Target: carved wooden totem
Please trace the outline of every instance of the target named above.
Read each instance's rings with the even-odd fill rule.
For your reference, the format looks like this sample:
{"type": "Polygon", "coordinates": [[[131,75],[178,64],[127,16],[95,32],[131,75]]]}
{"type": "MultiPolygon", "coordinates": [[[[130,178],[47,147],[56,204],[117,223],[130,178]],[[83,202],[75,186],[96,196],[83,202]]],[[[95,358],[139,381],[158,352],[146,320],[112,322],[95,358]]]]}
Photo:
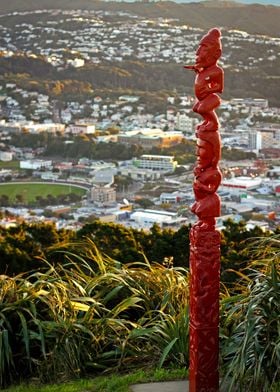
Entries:
{"type": "Polygon", "coordinates": [[[202,116],[203,122],[196,127],[197,147],[196,151],[197,161],[194,171],[195,178],[193,185],[195,201],[191,211],[197,215],[198,220],[191,230],[190,237],[191,250],[190,255],[190,370],[189,378],[190,384],[190,392],[217,392],[219,388],[218,360],[219,356],[219,295],[220,273],[220,234],[215,228],[216,217],[220,216],[220,199],[216,192],[221,182],[222,176],[218,165],[221,155],[221,144],[219,132],[219,123],[215,110],[221,103],[220,97],[216,94],[223,92],[224,80],[224,72],[217,64],[222,52],[221,41],[221,34],[219,29],[213,28],[202,38],[197,49],[195,65],[184,67],[195,71],[196,75],[194,87],[196,102],[192,110],[202,116]]]}

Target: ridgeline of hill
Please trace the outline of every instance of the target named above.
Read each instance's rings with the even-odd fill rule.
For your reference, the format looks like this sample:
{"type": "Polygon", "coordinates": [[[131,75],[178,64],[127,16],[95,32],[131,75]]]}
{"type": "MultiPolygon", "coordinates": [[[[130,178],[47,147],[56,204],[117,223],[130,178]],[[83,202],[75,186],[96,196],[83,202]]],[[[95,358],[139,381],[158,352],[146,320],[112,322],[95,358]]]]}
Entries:
{"type": "Polygon", "coordinates": [[[168,1],[150,3],[146,0],[137,2],[108,2],[92,0],[40,0],[40,2],[33,0],[9,0],[0,0],[0,14],[13,11],[23,11],[41,9],[86,9],[130,12],[141,16],[154,17],[161,17],[176,18],[182,23],[201,28],[206,29],[216,26],[243,30],[253,34],[260,34],[277,37],[280,37],[279,23],[280,17],[280,7],[274,6],[268,6],[255,4],[249,5],[228,1],[210,1],[198,3],[194,3],[180,4],[168,1]]]}

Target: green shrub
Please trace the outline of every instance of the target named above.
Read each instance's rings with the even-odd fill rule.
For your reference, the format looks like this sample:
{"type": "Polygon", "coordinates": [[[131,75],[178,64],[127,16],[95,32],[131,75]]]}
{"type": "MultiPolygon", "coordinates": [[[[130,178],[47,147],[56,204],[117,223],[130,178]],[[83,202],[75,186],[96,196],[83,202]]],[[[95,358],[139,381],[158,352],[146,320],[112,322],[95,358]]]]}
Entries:
{"type": "MultiPolygon", "coordinates": [[[[110,258],[101,255],[95,245],[89,238],[80,243],[66,245],[60,252],[61,264],[51,265],[52,260],[45,261],[44,272],[37,271],[10,277],[0,275],[0,383],[1,387],[20,380],[35,379],[46,382],[66,380],[96,374],[101,372],[126,371],[145,366],[150,368],[166,366],[188,367],[189,345],[188,315],[189,297],[188,272],[183,269],[149,263],[143,255],[143,263],[122,264],[110,258]]],[[[280,339],[280,297],[279,236],[262,239],[256,246],[249,272],[236,271],[240,279],[230,291],[223,285],[221,305],[221,357],[223,365],[223,377],[229,385],[229,391],[237,384],[239,390],[268,391],[271,386],[275,389],[279,385],[280,339]]]]}
{"type": "MultiPolygon", "coordinates": [[[[123,265],[109,258],[102,257],[92,242],[88,241],[74,245],[80,250],[79,254],[64,251],[64,263],[55,267],[45,262],[49,269],[44,272],[35,272],[10,278],[4,276],[0,281],[0,354],[1,366],[0,381],[2,386],[17,380],[31,377],[48,382],[78,377],[96,372],[136,367],[144,362],[159,365],[170,358],[175,357],[174,350],[187,352],[186,335],[182,334],[183,344],[179,344],[180,335],[176,326],[176,313],[180,314],[182,308],[187,309],[188,301],[188,287],[185,271],[174,268],[169,269],[157,264],[151,266],[148,261],[123,265]],[[155,339],[155,333],[161,329],[162,340],[155,339]],[[169,345],[176,337],[176,344],[169,345]],[[171,311],[174,319],[171,324],[171,311]]],[[[186,322],[186,315],[181,319],[186,322]]]]}
{"type": "Polygon", "coordinates": [[[243,285],[243,290],[240,294],[224,300],[223,331],[227,338],[223,340],[222,353],[226,368],[225,380],[230,380],[230,391],[234,385],[239,385],[240,391],[268,391],[275,383],[280,381],[280,263],[280,246],[279,235],[255,242],[256,248],[253,255],[256,261],[251,263],[249,277],[244,276],[239,285],[239,290],[243,285]]]}

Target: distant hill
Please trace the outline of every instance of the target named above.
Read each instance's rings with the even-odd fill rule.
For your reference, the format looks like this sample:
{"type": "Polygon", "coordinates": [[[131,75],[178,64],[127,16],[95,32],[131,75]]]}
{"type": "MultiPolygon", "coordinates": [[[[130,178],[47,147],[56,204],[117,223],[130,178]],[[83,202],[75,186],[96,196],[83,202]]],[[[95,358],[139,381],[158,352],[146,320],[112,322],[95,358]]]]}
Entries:
{"type": "Polygon", "coordinates": [[[182,23],[197,27],[204,29],[208,29],[214,26],[239,29],[255,34],[262,34],[280,38],[279,19],[280,21],[280,7],[269,5],[263,5],[257,4],[247,5],[230,1],[219,1],[219,0],[196,3],[177,3],[169,1],[153,2],[150,3],[146,0],[135,2],[107,2],[95,0],[40,0],[40,2],[33,0],[0,0],[0,13],[4,13],[12,11],[19,11],[41,9],[77,9],[112,10],[126,11],[148,17],[166,17],[179,19],[182,23]]]}
{"type": "MultiPolygon", "coordinates": [[[[271,5],[280,6],[280,0],[233,0],[231,1],[236,1],[237,3],[250,4],[254,4],[271,5]]],[[[188,3],[197,2],[201,2],[202,0],[174,0],[175,2],[180,3],[188,3]]],[[[225,0],[214,0],[217,2],[223,2],[227,0],[225,0]]],[[[210,0],[203,0],[205,1],[212,1],[210,0]]],[[[128,0],[130,1],[132,0],[128,0]]]]}

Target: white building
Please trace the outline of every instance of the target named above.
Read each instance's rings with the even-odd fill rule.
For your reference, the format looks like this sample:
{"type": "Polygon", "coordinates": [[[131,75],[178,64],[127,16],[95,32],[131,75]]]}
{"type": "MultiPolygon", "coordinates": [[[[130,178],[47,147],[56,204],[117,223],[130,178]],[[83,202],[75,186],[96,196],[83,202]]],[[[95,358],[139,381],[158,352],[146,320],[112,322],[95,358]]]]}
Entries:
{"type": "Polygon", "coordinates": [[[136,181],[144,181],[142,182],[150,181],[154,181],[158,180],[161,176],[161,174],[159,171],[155,171],[150,169],[142,169],[132,166],[128,167],[123,167],[119,169],[119,173],[124,176],[130,177],[132,179],[136,181]]]}
{"type": "Polygon", "coordinates": [[[268,101],[267,99],[251,98],[234,98],[232,99],[231,99],[230,103],[232,106],[236,106],[240,107],[241,106],[253,108],[264,109],[268,108],[268,101]]]}
{"type": "Polygon", "coordinates": [[[59,132],[63,133],[65,129],[65,125],[60,123],[31,123],[33,122],[25,124],[22,125],[22,129],[23,129],[31,133],[36,133],[45,132],[54,133],[59,132]]]}
{"type": "Polygon", "coordinates": [[[168,203],[173,204],[185,202],[189,200],[190,198],[189,194],[178,191],[174,191],[176,192],[169,193],[163,192],[165,193],[161,193],[160,198],[159,197],[161,203],[168,203]]]}
{"type": "Polygon", "coordinates": [[[42,180],[51,181],[57,181],[59,178],[59,174],[57,173],[53,173],[50,171],[46,171],[48,172],[42,172],[40,177],[41,177],[42,180]]]}
{"type": "Polygon", "coordinates": [[[222,191],[230,191],[231,194],[241,195],[242,194],[246,194],[246,191],[252,190],[257,188],[261,185],[262,181],[262,178],[258,177],[254,178],[242,176],[238,177],[236,177],[228,179],[223,179],[223,180],[219,189],[222,191]]]}
{"type": "Polygon", "coordinates": [[[63,123],[67,123],[68,124],[72,119],[72,115],[71,110],[67,108],[68,109],[62,110],[61,111],[61,115],[60,113],[61,120],[63,123]]]}
{"type": "Polygon", "coordinates": [[[161,227],[178,227],[186,223],[187,219],[182,217],[178,217],[177,213],[155,210],[138,210],[130,215],[130,220],[135,222],[140,228],[150,228],[153,224],[157,224],[161,227]]]}
{"type": "Polygon", "coordinates": [[[44,168],[45,169],[51,169],[52,167],[52,161],[50,160],[45,160],[47,161],[41,160],[23,160],[25,161],[20,161],[20,168],[22,169],[39,170],[44,168]]]}
{"type": "Polygon", "coordinates": [[[80,58],[76,58],[74,59],[69,59],[67,60],[67,64],[75,68],[83,67],[85,64],[85,60],[80,58]]]}
{"type": "Polygon", "coordinates": [[[72,124],[68,126],[67,130],[68,132],[74,134],[72,135],[81,134],[88,134],[95,133],[95,125],[93,124],[89,124],[75,123],[77,124],[72,124]]]}
{"type": "Polygon", "coordinates": [[[177,113],[176,120],[176,129],[186,133],[193,133],[194,119],[188,116],[184,113],[177,113]]]}
{"type": "Polygon", "coordinates": [[[177,161],[174,160],[174,156],[153,155],[145,154],[138,158],[134,158],[133,161],[133,165],[139,168],[144,169],[150,169],[155,171],[168,172],[174,172],[174,171],[177,166],[177,161]]]}
{"type": "Polygon", "coordinates": [[[130,102],[130,103],[134,103],[139,101],[139,97],[137,96],[128,95],[124,95],[119,97],[119,101],[130,102]]]}
{"type": "Polygon", "coordinates": [[[262,133],[259,131],[253,130],[248,133],[248,147],[250,150],[256,152],[257,154],[262,147],[262,133]]]}
{"type": "Polygon", "coordinates": [[[0,151],[0,161],[7,162],[12,160],[13,158],[13,154],[12,152],[4,151],[0,151]]]}

